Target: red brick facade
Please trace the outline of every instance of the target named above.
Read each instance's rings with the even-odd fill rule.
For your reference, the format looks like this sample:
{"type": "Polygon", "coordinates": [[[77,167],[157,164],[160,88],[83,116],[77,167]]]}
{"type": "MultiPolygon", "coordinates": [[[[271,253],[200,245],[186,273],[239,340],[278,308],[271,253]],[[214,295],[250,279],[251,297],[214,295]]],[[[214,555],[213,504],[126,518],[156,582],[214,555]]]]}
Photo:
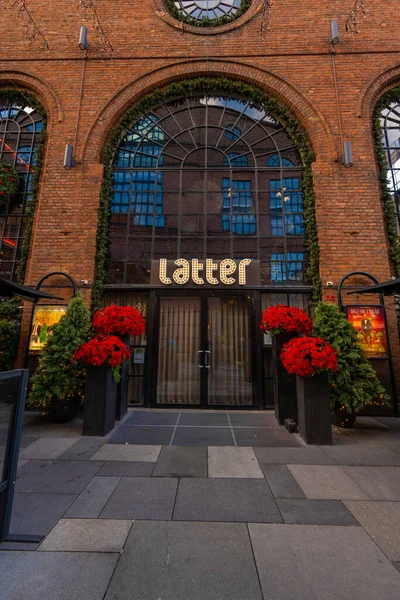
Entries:
{"type": "MultiPolygon", "coordinates": [[[[379,97],[392,86],[400,82],[399,52],[394,33],[400,31],[400,17],[397,0],[368,2],[366,18],[360,20],[359,34],[353,37],[345,31],[344,24],[354,0],[323,2],[276,0],[270,14],[271,28],[263,43],[260,32],[262,0],[255,0],[247,13],[234,23],[207,32],[181,26],[167,15],[163,0],[97,0],[96,5],[101,22],[115,50],[111,55],[100,53],[90,17],[84,22],[75,1],[36,0],[28,4],[35,21],[49,42],[49,50],[40,50],[36,43],[29,50],[23,19],[17,19],[17,8],[1,11],[0,85],[4,87],[26,89],[35,94],[47,111],[49,120],[45,159],[26,279],[27,284],[34,283],[45,273],[54,270],[68,271],[78,282],[83,279],[93,282],[98,202],[102,176],[102,150],[113,128],[127,109],[146,93],[169,82],[200,75],[220,75],[251,83],[282,102],[304,127],[315,152],[314,174],[322,282],[332,281],[336,287],[342,275],[353,270],[365,270],[384,281],[392,275],[389,259],[371,125],[372,110],[379,97]],[[352,142],[354,166],[346,170],[340,163],[341,147],[337,106],[329,42],[329,22],[338,19],[340,38],[335,57],[343,138],[352,142]],[[88,28],[89,48],[83,82],[83,91],[75,153],[77,165],[68,172],[62,167],[65,144],[74,142],[85,53],[77,48],[80,26],[83,22],[88,28]]],[[[394,312],[388,310],[395,370],[400,373],[400,351],[394,312]]],[[[29,318],[25,313],[23,323],[27,326],[29,318]]]]}

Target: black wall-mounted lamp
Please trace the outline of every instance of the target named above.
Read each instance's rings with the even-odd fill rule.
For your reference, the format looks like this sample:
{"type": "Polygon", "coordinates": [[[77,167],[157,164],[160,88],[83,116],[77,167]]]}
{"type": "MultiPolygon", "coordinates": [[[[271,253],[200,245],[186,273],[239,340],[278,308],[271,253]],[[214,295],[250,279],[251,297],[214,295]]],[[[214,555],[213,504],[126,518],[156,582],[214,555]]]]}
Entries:
{"type": "Polygon", "coordinates": [[[352,151],[352,149],[351,142],[346,141],[348,142],[343,142],[342,165],[346,168],[353,166],[352,151]]]}
{"type": "Polygon", "coordinates": [[[338,21],[333,19],[330,23],[330,33],[329,44],[334,45],[336,45],[339,41],[338,21]]]}
{"type": "Polygon", "coordinates": [[[63,165],[65,169],[69,170],[73,167],[75,163],[73,153],[74,155],[74,148],[72,144],[66,144],[65,151],[64,159],[64,163],[63,165]]]}
{"type": "Polygon", "coordinates": [[[78,46],[80,49],[84,51],[88,49],[87,30],[86,26],[81,26],[78,46]]]}

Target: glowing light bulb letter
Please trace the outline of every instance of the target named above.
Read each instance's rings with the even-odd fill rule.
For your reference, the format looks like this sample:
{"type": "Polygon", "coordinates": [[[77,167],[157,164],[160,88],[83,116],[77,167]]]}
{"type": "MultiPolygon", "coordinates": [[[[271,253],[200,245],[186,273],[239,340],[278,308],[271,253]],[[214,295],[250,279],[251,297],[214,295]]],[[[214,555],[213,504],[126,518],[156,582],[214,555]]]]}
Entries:
{"type": "Polygon", "coordinates": [[[240,261],[239,266],[239,285],[246,285],[246,272],[245,270],[248,265],[252,263],[251,259],[244,259],[240,261]]]}
{"type": "Polygon", "coordinates": [[[174,281],[178,284],[186,284],[189,280],[189,276],[190,272],[189,267],[189,262],[184,259],[177,259],[174,264],[180,267],[174,271],[173,276],[174,281]]]}
{"type": "Polygon", "coordinates": [[[168,285],[172,283],[171,279],[167,276],[167,260],[165,259],[160,259],[159,272],[159,278],[162,283],[168,285]]]}
{"type": "Polygon", "coordinates": [[[199,285],[203,285],[204,283],[204,279],[200,277],[199,276],[199,272],[200,270],[204,270],[204,263],[200,263],[198,259],[192,259],[192,276],[193,282],[199,285]]]}
{"type": "Polygon", "coordinates": [[[214,260],[212,259],[206,259],[206,278],[209,284],[218,285],[218,280],[214,277],[213,276],[213,271],[217,270],[218,269],[218,265],[212,261],[214,260]]]}
{"type": "Polygon", "coordinates": [[[220,276],[221,282],[227,285],[231,285],[235,283],[235,279],[229,276],[233,274],[236,270],[236,263],[231,259],[223,259],[220,264],[220,276]]]}

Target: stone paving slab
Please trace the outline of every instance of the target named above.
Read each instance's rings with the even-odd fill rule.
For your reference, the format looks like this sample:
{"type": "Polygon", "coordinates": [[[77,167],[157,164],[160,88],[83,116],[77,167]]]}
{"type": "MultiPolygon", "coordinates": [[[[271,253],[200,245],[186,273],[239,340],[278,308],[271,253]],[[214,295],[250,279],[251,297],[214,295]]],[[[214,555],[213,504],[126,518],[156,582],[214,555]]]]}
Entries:
{"type": "Polygon", "coordinates": [[[238,446],[265,447],[299,447],[299,445],[295,438],[287,430],[282,427],[254,428],[243,428],[234,427],[233,429],[236,440],[238,446]]]}
{"type": "Polygon", "coordinates": [[[400,501],[400,467],[375,467],[366,466],[362,467],[343,467],[343,470],[374,500],[387,500],[400,501]]]}
{"type": "Polygon", "coordinates": [[[121,552],[132,524],[131,520],[80,519],[61,519],[40,546],[38,551],[75,552],[104,552],[108,553],[121,552]]]}
{"type": "Polygon", "coordinates": [[[241,524],[159,522],[150,522],[142,521],[134,523],[112,579],[105,600],[262,600],[258,579],[246,526],[241,524]]]}
{"type": "Polygon", "coordinates": [[[78,496],[74,494],[37,494],[33,493],[27,494],[15,493],[14,498],[10,531],[13,534],[40,535],[44,535],[48,534],[69,508],[78,496]]]}
{"type": "Polygon", "coordinates": [[[308,499],[357,500],[370,500],[370,497],[345,473],[341,467],[335,466],[301,465],[288,465],[288,467],[308,499]]]}
{"type": "Polygon", "coordinates": [[[180,479],[173,516],[173,520],[190,521],[252,522],[281,522],[282,518],[268,486],[264,480],[252,479],[227,479],[221,478],[209,479],[180,479]]]}
{"type": "Polygon", "coordinates": [[[327,446],[323,448],[327,455],[331,457],[335,464],[349,466],[400,466],[400,452],[397,452],[384,444],[356,444],[346,447],[331,447],[327,446]]]}
{"type": "Polygon", "coordinates": [[[276,415],[259,412],[255,413],[234,413],[230,412],[229,415],[230,422],[233,427],[241,426],[248,427],[278,427],[278,423],[275,416],[276,415]]]}
{"type": "Polygon", "coordinates": [[[167,446],[162,448],[161,452],[153,472],[153,477],[207,477],[208,472],[207,459],[207,447],[177,447],[173,446],[169,447],[167,446]]]}
{"type": "Polygon", "coordinates": [[[176,430],[172,445],[177,446],[225,446],[229,445],[233,446],[234,442],[230,428],[206,427],[178,427],[176,430]]]}
{"type": "Polygon", "coordinates": [[[96,474],[102,465],[102,462],[88,461],[55,461],[31,460],[18,470],[16,487],[16,491],[22,493],[49,493],[80,494],[90,481],[96,474]]]}
{"type": "Polygon", "coordinates": [[[295,524],[318,525],[355,526],[360,525],[352,514],[342,502],[337,500],[319,500],[297,499],[278,499],[277,503],[284,519],[285,523],[295,524]]]}
{"type": "Polygon", "coordinates": [[[279,498],[305,498],[305,495],[290,471],[286,465],[272,465],[264,464],[262,466],[262,470],[274,497],[279,498]]]}
{"type": "Polygon", "coordinates": [[[152,474],[154,469],[155,463],[151,462],[134,462],[117,461],[113,462],[105,462],[97,474],[98,477],[150,477],[152,474]]]}
{"type": "Polygon", "coordinates": [[[400,503],[394,502],[366,502],[346,501],[345,504],[367,532],[387,556],[392,561],[400,561],[400,503]]]}
{"type": "Polygon", "coordinates": [[[108,442],[108,444],[129,444],[168,445],[170,442],[175,429],[174,426],[131,426],[133,425],[127,426],[123,425],[117,429],[108,442]]]}
{"type": "Polygon", "coordinates": [[[179,421],[179,426],[215,426],[230,427],[227,414],[223,412],[205,413],[200,413],[182,412],[179,421]]]}
{"type": "Polygon", "coordinates": [[[400,597],[400,576],[383,554],[361,527],[346,527],[302,525],[280,525],[250,524],[249,529],[261,584],[265,600],[394,600],[400,597]]]}
{"type": "Polygon", "coordinates": [[[27,447],[20,450],[20,458],[29,460],[34,459],[40,460],[43,459],[57,459],[80,440],[80,438],[42,438],[38,439],[27,447]]]}
{"type": "Polygon", "coordinates": [[[119,445],[113,444],[109,445],[108,444],[102,446],[91,458],[91,460],[98,461],[116,461],[151,462],[156,462],[161,450],[161,445],[125,445],[127,444],[119,445]]]}
{"type": "Polygon", "coordinates": [[[51,552],[18,552],[6,551],[0,553],[0,587],[2,600],[99,600],[103,598],[119,556],[118,554],[51,552]]]}
{"type": "Polygon", "coordinates": [[[100,515],[101,518],[118,519],[138,519],[161,520],[170,520],[172,516],[178,482],[176,478],[135,477],[133,478],[122,478],[100,515]]]}
{"type": "Polygon", "coordinates": [[[323,465],[328,464],[334,464],[333,459],[319,447],[314,446],[310,447],[286,448],[262,448],[262,447],[254,449],[260,464],[304,464],[302,465],[312,464],[323,465]]]}
{"type": "Polygon", "coordinates": [[[170,425],[175,426],[179,416],[180,412],[168,411],[139,411],[135,410],[124,420],[123,424],[124,426],[131,425],[170,425]]]}
{"type": "Polygon", "coordinates": [[[264,478],[263,473],[252,448],[218,447],[208,447],[208,473],[209,477],[238,478],[264,478]]]}
{"type": "Polygon", "coordinates": [[[97,450],[105,443],[105,439],[102,437],[93,437],[89,436],[91,437],[86,437],[80,440],[64,453],[60,457],[61,460],[86,460],[90,459],[97,450]]]}
{"type": "Polygon", "coordinates": [[[97,518],[100,514],[111,495],[120,481],[120,477],[97,477],[99,476],[93,478],[87,486],[68,510],[65,515],[66,518],[97,518]]]}
{"type": "Polygon", "coordinates": [[[395,568],[400,572],[400,562],[394,562],[392,563],[395,568]]]}

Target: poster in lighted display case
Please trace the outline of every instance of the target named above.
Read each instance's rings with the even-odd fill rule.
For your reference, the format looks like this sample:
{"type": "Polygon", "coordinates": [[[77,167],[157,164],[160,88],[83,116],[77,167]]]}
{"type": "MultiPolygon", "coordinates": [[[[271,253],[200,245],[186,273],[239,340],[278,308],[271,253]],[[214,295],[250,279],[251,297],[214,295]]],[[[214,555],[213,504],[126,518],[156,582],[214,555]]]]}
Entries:
{"type": "Polygon", "coordinates": [[[386,330],[384,307],[377,305],[375,306],[355,305],[353,306],[347,306],[347,317],[350,323],[354,326],[357,331],[359,340],[362,348],[367,356],[377,358],[388,358],[388,352],[387,334],[386,330]]]}

